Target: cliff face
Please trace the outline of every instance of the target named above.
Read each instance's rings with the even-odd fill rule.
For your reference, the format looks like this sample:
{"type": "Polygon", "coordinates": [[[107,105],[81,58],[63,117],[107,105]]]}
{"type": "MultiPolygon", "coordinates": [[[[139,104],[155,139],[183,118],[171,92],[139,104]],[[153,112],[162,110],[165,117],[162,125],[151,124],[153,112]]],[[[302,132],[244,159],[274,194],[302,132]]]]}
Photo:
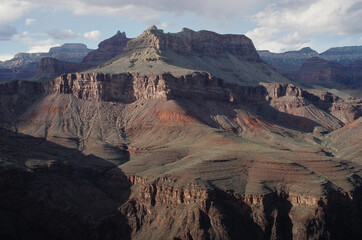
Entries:
{"type": "Polygon", "coordinates": [[[36,74],[33,78],[34,79],[45,78],[49,80],[63,74],[68,73],[77,72],[88,69],[92,67],[92,65],[80,63],[68,62],[62,61],[54,58],[48,57],[46,57],[41,59],[36,74]]]}
{"type": "Polygon", "coordinates": [[[243,35],[229,34],[223,35],[208,31],[202,31],[196,32],[192,30],[184,28],[180,33],[163,33],[163,30],[159,30],[155,26],[151,26],[141,35],[129,43],[124,50],[125,52],[137,48],[154,48],[162,51],[168,49],[178,54],[189,56],[190,55],[199,55],[205,57],[211,57],[218,58],[228,53],[232,54],[243,60],[262,62],[251,40],[243,35]]]}
{"type": "MultiPolygon", "coordinates": [[[[83,74],[74,74],[62,75],[49,83],[49,91],[54,93],[65,94],[73,94],[76,98],[97,101],[110,101],[126,103],[131,103],[137,100],[144,99],[158,99],[165,100],[180,99],[209,100],[227,103],[235,103],[252,102],[261,106],[270,105],[279,112],[284,112],[294,116],[299,116],[320,123],[327,129],[335,129],[341,126],[343,121],[345,123],[351,122],[360,116],[360,107],[358,104],[352,105],[329,93],[302,89],[290,84],[282,84],[276,83],[258,87],[245,87],[227,83],[207,73],[195,73],[188,75],[177,77],[170,74],[152,75],[145,76],[136,74],[108,74],[87,73],[83,74]],[[317,117],[321,110],[333,115],[327,119],[317,117]],[[317,115],[311,114],[312,111],[317,115]]],[[[310,123],[309,129],[314,125],[310,123]]]]}
{"type": "Polygon", "coordinates": [[[296,73],[291,75],[297,81],[303,84],[308,85],[320,85],[332,88],[336,86],[343,86],[346,88],[360,88],[361,76],[360,74],[362,69],[361,64],[362,62],[358,61],[348,65],[344,66],[336,62],[330,62],[320,58],[311,58],[304,62],[300,68],[296,73]]]}
{"type": "Polygon", "coordinates": [[[110,38],[103,41],[98,45],[98,49],[91,52],[86,56],[84,58],[81,63],[84,63],[89,64],[94,66],[102,64],[116,56],[120,54],[127,43],[130,39],[125,36],[127,35],[123,32],[118,31],[116,35],[115,35],[110,38]]]}
{"type": "Polygon", "coordinates": [[[169,237],[169,232],[173,232],[171,237],[179,239],[292,239],[335,239],[347,237],[351,239],[357,239],[361,231],[358,227],[362,219],[359,215],[360,199],[359,193],[347,196],[336,193],[326,197],[318,197],[298,195],[281,192],[264,195],[239,195],[217,189],[210,190],[201,188],[194,184],[183,188],[171,186],[175,180],[163,178],[152,184],[142,184],[138,195],[126,202],[119,210],[126,217],[130,227],[132,239],[161,239],[169,237]],[[154,231],[155,227],[159,231],[154,231]]]}

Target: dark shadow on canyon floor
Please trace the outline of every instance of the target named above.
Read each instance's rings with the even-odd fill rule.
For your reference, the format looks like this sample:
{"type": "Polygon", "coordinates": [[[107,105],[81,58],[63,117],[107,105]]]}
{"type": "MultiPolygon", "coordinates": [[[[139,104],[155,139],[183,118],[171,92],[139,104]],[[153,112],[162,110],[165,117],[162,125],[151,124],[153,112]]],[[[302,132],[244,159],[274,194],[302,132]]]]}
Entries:
{"type": "Polygon", "coordinates": [[[119,213],[118,208],[130,197],[130,184],[126,181],[126,177],[119,172],[117,180],[107,175],[107,171],[117,166],[94,156],[86,156],[76,149],[70,149],[47,141],[22,134],[18,134],[4,129],[0,129],[0,211],[0,239],[130,239],[130,229],[127,224],[127,219],[119,213]]]}

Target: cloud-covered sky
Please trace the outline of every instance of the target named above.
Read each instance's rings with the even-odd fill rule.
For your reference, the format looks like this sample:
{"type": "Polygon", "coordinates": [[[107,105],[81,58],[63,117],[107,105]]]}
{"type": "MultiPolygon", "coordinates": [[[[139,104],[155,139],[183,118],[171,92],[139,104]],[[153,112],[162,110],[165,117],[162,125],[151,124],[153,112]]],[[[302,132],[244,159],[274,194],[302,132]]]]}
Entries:
{"type": "Polygon", "coordinates": [[[89,48],[96,48],[99,41],[112,36],[119,30],[126,32],[129,37],[135,37],[153,23],[168,32],[177,32],[186,27],[196,30],[204,29],[224,33],[245,34],[252,39],[257,49],[267,49],[277,53],[289,50],[298,50],[303,47],[309,46],[320,52],[334,46],[357,45],[362,45],[362,0],[279,0],[275,1],[259,0],[250,1],[244,0],[182,0],[63,0],[0,0],[0,60],[4,60],[19,52],[26,52],[47,51],[50,47],[69,42],[79,42],[87,44],[89,48]]]}

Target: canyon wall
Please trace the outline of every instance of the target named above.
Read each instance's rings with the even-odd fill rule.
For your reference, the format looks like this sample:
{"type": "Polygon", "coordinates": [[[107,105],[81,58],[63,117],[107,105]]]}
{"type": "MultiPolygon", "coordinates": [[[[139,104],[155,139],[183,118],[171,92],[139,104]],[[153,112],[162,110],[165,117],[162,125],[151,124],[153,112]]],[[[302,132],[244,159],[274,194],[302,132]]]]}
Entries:
{"type": "Polygon", "coordinates": [[[206,188],[197,184],[189,184],[185,187],[177,186],[177,180],[169,177],[163,177],[152,183],[146,180],[138,184],[138,193],[118,209],[125,216],[130,227],[132,239],[166,239],[170,237],[177,239],[293,239],[297,240],[308,239],[339,239],[344,238],[357,239],[361,232],[359,225],[362,221],[361,214],[361,196],[358,190],[346,195],[337,192],[324,196],[312,196],[290,193],[281,191],[264,195],[242,195],[212,187],[206,188]]]}
{"type": "Polygon", "coordinates": [[[301,115],[304,114],[292,110],[305,106],[314,106],[332,115],[341,122],[346,123],[351,122],[361,116],[361,103],[357,100],[348,103],[341,99],[327,92],[301,89],[291,84],[275,83],[267,84],[257,87],[250,87],[227,83],[222,80],[207,73],[196,72],[192,74],[176,77],[171,74],[158,74],[146,76],[132,73],[116,74],[90,73],[81,73],[63,75],[49,82],[46,87],[51,93],[68,94],[72,94],[78,98],[96,101],[110,101],[126,103],[130,103],[140,99],[161,99],[165,100],[176,99],[210,100],[233,103],[237,104],[241,103],[245,104],[249,103],[266,105],[270,105],[279,111],[283,111],[293,115],[301,115]]]}

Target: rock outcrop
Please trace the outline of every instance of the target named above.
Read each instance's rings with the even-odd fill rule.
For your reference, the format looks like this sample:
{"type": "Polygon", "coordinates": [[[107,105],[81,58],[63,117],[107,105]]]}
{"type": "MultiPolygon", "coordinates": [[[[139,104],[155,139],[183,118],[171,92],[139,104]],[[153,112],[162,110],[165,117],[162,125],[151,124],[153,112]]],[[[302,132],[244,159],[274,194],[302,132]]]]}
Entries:
{"type": "Polygon", "coordinates": [[[289,195],[285,192],[263,195],[240,195],[218,189],[211,190],[200,187],[195,184],[183,188],[172,186],[173,180],[165,178],[157,180],[154,184],[142,184],[139,194],[123,205],[120,209],[121,214],[128,216],[127,220],[130,227],[132,239],[142,239],[146,238],[161,239],[169,237],[169,231],[173,233],[172,237],[180,239],[292,239],[327,239],[333,237],[347,237],[351,239],[357,239],[360,232],[358,225],[362,219],[350,209],[359,206],[360,198],[357,193],[352,196],[344,196],[336,193],[326,197],[317,197],[298,195],[289,195]],[[344,220],[336,222],[336,217],[344,220]],[[350,219],[351,215],[355,216],[354,220],[350,219]],[[159,231],[154,231],[155,227],[159,231]]]}
{"type": "MultiPolygon", "coordinates": [[[[102,74],[92,73],[63,75],[48,83],[50,92],[61,94],[71,94],[80,99],[96,101],[109,101],[125,103],[130,103],[142,99],[156,99],[167,100],[178,99],[211,100],[228,103],[254,102],[262,106],[266,104],[270,104],[280,112],[284,112],[293,115],[306,118],[316,122],[324,121],[325,119],[317,117],[321,113],[320,110],[327,112],[336,118],[329,117],[329,123],[323,122],[323,127],[330,130],[341,127],[341,122],[348,123],[353,121],[360,116],[360,105],[356,104],[347,103],[343,100],[329,93],[302,89],[290,84],[284,84],[276,83],[258,87],[245,87],[234,84],[230,84],[207,73],[197,73],[178,77],[168,74],[142,76],[137,74],[102,74]],[[315,106],[321,110],[314,109],[315,106]]],[[[313,129],[313,125],[311,121],[309,127],[313,129]]],[[[292,125],[292,118],[290,124],[292,125]]]]}
{"type": "Polygon", "coordinates": [[[238,57],[242,60],[261,62],[261,60],[251,40],[244,35],[228,34],[222,35],[209,31],[200,31],[196,32],[187,28],[183,28],[181,32],[177,33],[164,33],[163,30],[159,30],[156,26],[151,26],[141,35],[129,43],[124,50],[125,52],[136,49],[145,48],[154,48],[161,51],[170,50],[178,54],[188,56],[193,55],[197,55],[205,57],[209,57],[220,58],[220,55],[224,55],[228,53],[238,57]]]}
{"type": "Polygon", "coordinates": [[[127,43],[130,39],[126,37],[126,36],[125,32],[122,32],[122,34],[119,30],[116,35],[115,35],[110,38],[103,41],[98,45],[98,49],[95,50],[91,52],[86,56],[83,58],[82,63],[84,63],[89,64],[94,66],[102,64],[115,57],[120,54],[127,43]]]}
{"type": "Polygon", "coordinates": [[[34,80],[44,79],[49,80],[63,74],[82,71],[88,69],[92,67],[92,65],[80,63],[68,62],[49,57],[45,57],[40,60],[37,72],[33,79],[34,80]]]}
{"type": "Polygon", "coordinates": [[[346,78],[343,75],[342,71],[343,66],[335,62],[331,63],[321,58],[315,57],[311,58],[304,62],[296,74],[296,77],[299,82],[307,83],[311,84],[321,82],[330,82],[331,84],[336,83],[340,83],[342,84],[346,82],[346,78]]]}
{"type": "Polygon", "coordinates": [[[197,32],[187,29],[177,33],[165,33],[154,26],[151,26],[135,39],[130,40],[122,51],[122,53],[110,61],[91,70],[85,72],[92,73],[108,73],[112,74],[125,73],[134,73],[142,75],[154,75],[162,73],[170,73],[175,76],[181,76],[190,74],[194,72],[207,72],[215,76],[231,83],[236,83],[240,85],[256,86],[263,82],[285,82],[290,83],[290,80],[282,76],[274,70],[268,65],[262,62],[251,40],[244,35],[228,34],[219,34],[207,31],[199,31],[197,32]]]}

